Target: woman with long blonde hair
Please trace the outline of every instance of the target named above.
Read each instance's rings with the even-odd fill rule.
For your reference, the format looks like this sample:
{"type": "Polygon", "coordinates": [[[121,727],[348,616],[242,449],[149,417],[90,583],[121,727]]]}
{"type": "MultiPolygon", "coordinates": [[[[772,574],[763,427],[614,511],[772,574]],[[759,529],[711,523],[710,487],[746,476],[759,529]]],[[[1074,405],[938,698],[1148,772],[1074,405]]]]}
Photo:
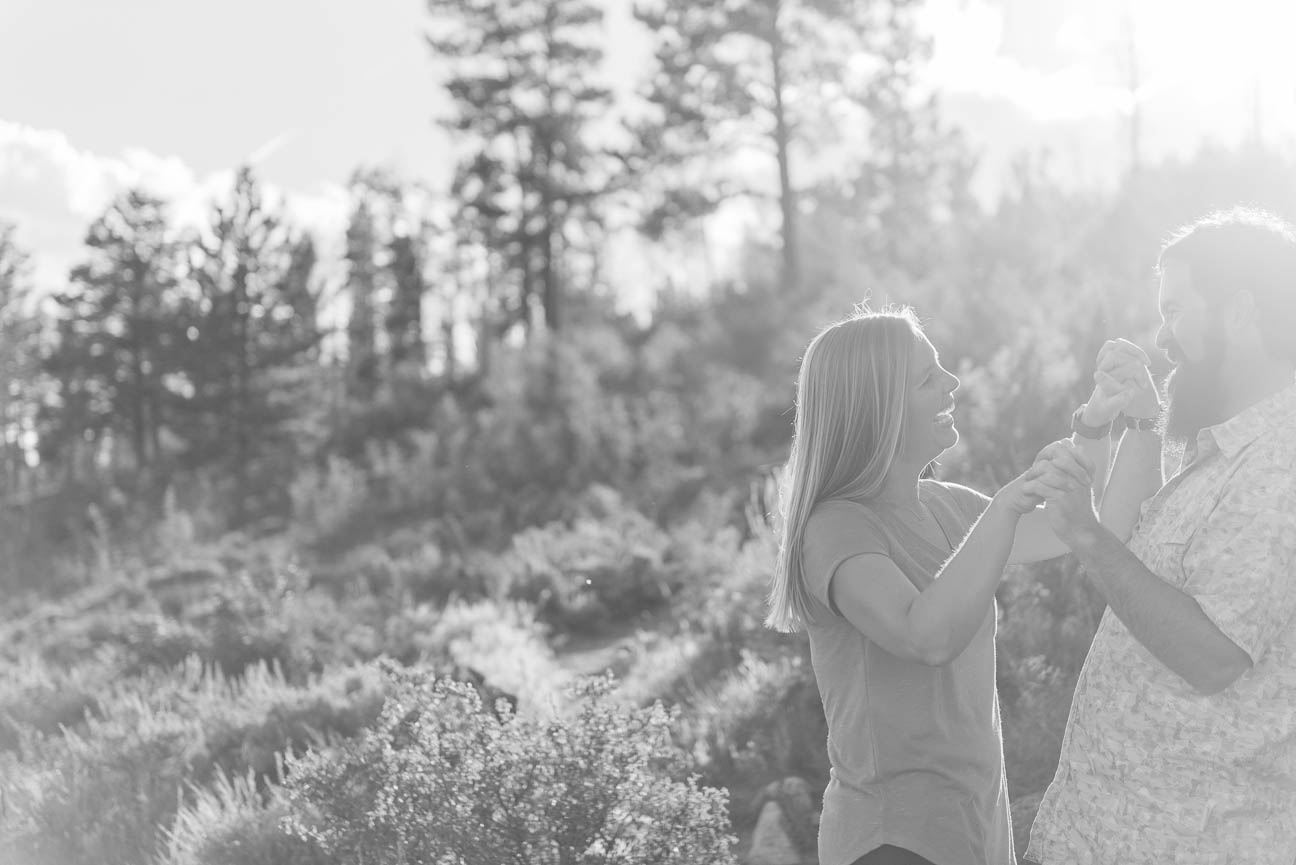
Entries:
{"type": "Polygon", "coordinates": [[[1089,483],[1094,461],[1065,441],[1047,447],[1033,466],[990,498],[964,486],[923,478],[924,469],[959,439],[952,415],[959,379],[944,369],[911,310],[855,314],[821,331],[802,358],[780,550],[771,592],[767,625],[783,631],[807,630],[829,731],[830,780],[824,796],[819,839],[820,865],[1014,863],[995,675],[995,589],[1008,562],[1047,559],[1066,552],[1036,508],[1046,495],[1089,483]]]}

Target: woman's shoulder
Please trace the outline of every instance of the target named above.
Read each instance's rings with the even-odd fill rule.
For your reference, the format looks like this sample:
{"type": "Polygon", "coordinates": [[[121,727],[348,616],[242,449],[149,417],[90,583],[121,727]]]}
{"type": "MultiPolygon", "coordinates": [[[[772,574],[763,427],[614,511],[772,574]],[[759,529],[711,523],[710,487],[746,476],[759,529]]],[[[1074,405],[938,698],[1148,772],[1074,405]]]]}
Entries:
{"type": "Polygon", "coordinates": [[[816,504],[812,510],[807,523],[807,532],[815,535],[832,534],[842,531],[858,532],[863,531],[882,531],[882,523],[876,511],[867,502],[851,499],[829,499],[816,504]]]}
{"type": "Polygon", "coordinates": [[[891,548],[890,533],[874,509],[865,502],[847,499],[834,499],[821,502],[814,507],[806,524],[804,539],[806,554],[815,559],[837,559],[846,550],[884,553],[891,548]]]}

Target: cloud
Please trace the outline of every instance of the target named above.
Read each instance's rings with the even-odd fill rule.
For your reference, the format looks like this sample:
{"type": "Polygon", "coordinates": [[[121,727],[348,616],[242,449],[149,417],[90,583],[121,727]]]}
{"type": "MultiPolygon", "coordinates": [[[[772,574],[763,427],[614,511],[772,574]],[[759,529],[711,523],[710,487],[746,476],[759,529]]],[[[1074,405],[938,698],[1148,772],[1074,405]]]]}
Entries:
{"type": "MultiPolygon", "coordinates": [[[[178,156],[163,156],[143,148],[129,148],[112,157],[76,147],[64,133],[0,120],[0,218],[17,224],[19,242],[33,254],[34,276],[38,285],[46,289],[57,287],[82,254],[82,243],[88,226],[119,193],[137,186],[169,202],[176,229],[196,228],[208,219],[212,203],[229,193],[235,172],[233,167],[200,175],[178,156]]],[[[343,185],[323,182],[308,190],[290,190],[262,181],[268,203],[283,207],[290,224],[312,232],[325,250],[343,230],[349,206],[343,185]]],[[[252,155],[264,159],[290,139],[289,132],[268,141],[252,155]]]]}

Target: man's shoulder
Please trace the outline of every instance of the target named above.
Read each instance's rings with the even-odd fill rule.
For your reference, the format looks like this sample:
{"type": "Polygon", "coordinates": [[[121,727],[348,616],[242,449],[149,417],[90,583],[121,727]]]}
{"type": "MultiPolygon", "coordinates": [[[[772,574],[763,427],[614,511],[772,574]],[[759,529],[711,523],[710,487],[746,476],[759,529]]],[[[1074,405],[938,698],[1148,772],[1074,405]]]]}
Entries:
{"type": "Polygon", "coordinates": [[[1262,434],[1257,442],[1259,452],[1264,455],[1270,464],[1287,468],[1296,467],[1296,417],[1292,417],[1285,422],[1272,427],[1262,434]]]}
{"type": "Polygon", "coordinates": [[[1296,496],[1296,421],[1271,428],[1257,438],[1239,457],[1232,479],[1235,484],[1239,483],[1282,496],[1296,496]]]}

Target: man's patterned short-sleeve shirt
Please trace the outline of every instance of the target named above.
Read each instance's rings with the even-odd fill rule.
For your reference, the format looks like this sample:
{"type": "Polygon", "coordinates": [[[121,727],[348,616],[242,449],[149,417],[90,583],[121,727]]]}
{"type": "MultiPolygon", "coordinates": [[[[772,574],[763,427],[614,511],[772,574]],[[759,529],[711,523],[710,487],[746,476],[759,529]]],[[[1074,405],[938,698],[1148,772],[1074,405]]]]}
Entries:
{"type": "Polygon", "coordinates": [[[1253,667],[1222,692],[1205,697],[1151,655],[1108,608],[1102,619],[1076,687],[1056,776],[1042,801],[1026,858],[1048,865],[1055,863],[1207,863],[1296,864],[1296,556],[1296,386],[1291,386],[1223,423],[1202,431],[1184,455],[1182,470],[1145,504],[1129,548],[1152,572],[1195,599],[1218,628],[1251,656],[1253,667]]]}

